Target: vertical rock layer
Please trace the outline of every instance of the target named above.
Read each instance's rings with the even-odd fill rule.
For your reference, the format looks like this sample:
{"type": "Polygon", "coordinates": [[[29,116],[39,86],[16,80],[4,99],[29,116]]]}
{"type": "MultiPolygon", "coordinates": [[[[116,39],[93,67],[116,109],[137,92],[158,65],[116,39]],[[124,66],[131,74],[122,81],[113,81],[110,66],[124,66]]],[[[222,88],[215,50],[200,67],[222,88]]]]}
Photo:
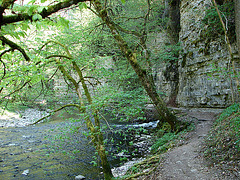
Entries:
{"type": "MultiPolygon", "coordinates": [[[[231,104],[231,92],[229,76],[226,73],[228,68],[229,56],[226,44],[223,37],[216,37],[215,39],[207,37],[205,32],[207,27],[202,21],[205,16],[207,10],[211,5],[211,0],[182,0],[180,7],[180,23],[181,29],[179,35],[179,40],[181,43],[183,51],[180,55],[178,64],[179,78],[179,86],[177,98],[177,102],[179,106],[192,107],[225,107],[231,104]]],[[[157,80],[157,84],[165,90],[166,94],[169,94],[167,87],[170,87],[170,82],[166,79],[160,82],[158,77],[157,80]]],[[[233,52],[237,54],[237,48],[236,44],[232,44],[233,52]]],[[[159,75],[164,74],[163,71],[158,73],[159,75]]],[[[239,69],[239,63],[235,65],[239,69]]],[[[233,85],[235,86],[234,80],[233,85]]]]}

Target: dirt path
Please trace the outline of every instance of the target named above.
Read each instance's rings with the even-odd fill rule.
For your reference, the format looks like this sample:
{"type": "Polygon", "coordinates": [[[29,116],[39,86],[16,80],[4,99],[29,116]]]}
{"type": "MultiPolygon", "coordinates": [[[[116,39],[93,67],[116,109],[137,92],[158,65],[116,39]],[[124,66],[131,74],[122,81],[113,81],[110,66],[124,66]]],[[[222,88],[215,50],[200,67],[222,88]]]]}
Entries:
{"type": "Polygon", "coordinates": [[[165,153],[163,162],[159,166],[155,172],[155,173],[148,177],[148,180],[152,179],[155,180],[220,180],[224,179],[225,180],[236,179],[236,178],[228,176],[229,177],[223,176],[222,172],[216,169],[208,167],[206,163],[203,158],[198,154],[201,149],[202,143],[205,137],[209,131],[215,117],[219,112],[215,110],[203,109],[193,109],[188,111],[187,110],[188,116],[189,115],[197,120],[196,126],[196,130],[190,134],[189,140],[185,144],[181,146],[171,150],[165,153]]]}

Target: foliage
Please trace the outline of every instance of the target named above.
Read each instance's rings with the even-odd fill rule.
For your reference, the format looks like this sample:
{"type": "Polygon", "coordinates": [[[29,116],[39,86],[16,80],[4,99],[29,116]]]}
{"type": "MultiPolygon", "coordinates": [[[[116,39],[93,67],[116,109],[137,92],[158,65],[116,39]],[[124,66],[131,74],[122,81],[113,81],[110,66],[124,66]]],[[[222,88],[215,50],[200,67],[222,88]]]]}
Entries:
{"type": "Polygon", "coordinates": [[[162,128],[157,130],[155,133],[155,141],[153,145],[151,147],[151,152],[155,154],[159,153],[163,153],[165,152],[170,148],[174,147],[176,143],[175,141],[179,139],[180,139],[184,138],[184,134],[191,131],[195,129],[194,123],[190,123],[186,128],[176,134],[177,133],[171,132],[171,128],[165,123],[162,127],[162,128]]]}
{"type": "MultiPolygon", "coordinates": [[[[219,37],[219,35],[223,37],[224,33],[222,26],[215,8],[213,7],[211,7],[206,13],[205,18],[204,16],[203,23],[208,26],[207,27],[205,34],[207,37],[212,38],[219,37]]],[[[233,41],[236,39],[235,28],[234,9],[234,3],[230,1],[230,2],[228,1],[222,5],[219,5],[218,7],[222,15],[223,20],[225,20],[225,24],[227,25],[228,33],[228,37],[231,37],[231,41],[233,41]]]]}
{"type": "Polygon", "coordinates": [[[171,141],[176,138],[176,135],[173,133],[168,133],[164,134],[161,138],[157,139],[157,140],[153,146],[151,147],[151,151],[154,153],[158,152],[162,153],[160,152],[165,152],[168,148],[169,145],[168,142],[171,141]]]}
{"type": "MultiPolygon", "coordinates": [[[[53,95],[61,93],[63,96],[57,96],[55,101],[63,101],[67,100],[73,87],[69,86],[64,93],[56,89],[48,91],[45,86],[45,82],[49,82],[58,79],[59,73],[53,65],[43,58],[45,53],[43,51],[39,57],[38,51],[39,45],[50,39],[54,39],[68,46],[71,52],[73,52],[77,62],[84,70],[87,76],[97,79],[95,82],[89,81],[94,84],[98,81],[102,83],[108,82],[108,87],[101,88],[98,84],[92,87],[98,90],[95,101],[101,108],[104,104],[105,107],[110,106],[113,114],[117,111],[121,115],[120,119],[127,120],[133,119],[142,114],[142,108],[147,99],[145,94],[134,71],[130,67],[125,58],[116,46],[106,26],[99,21],[94,15],[84,14],[87,10],[85,9],[87,5],[84,3],[79,3],[79,8],[84,13],[76,13],[76,9],[70,10],[66,19],[58,15],[54,15],[49,18],[41,19],[39,14],[49,7],[45,6],[36,5],[34,0],[28,4],[20,5],[14,5],[12,10],[16,13],[25,13],[36,16],[36,21],[31,22],[27,21],[9,24],[2,26],[2,33],[18,39],[26,49],[33,49],[33,51],[29,51],[32,60],[26,68],[20,55],[18,57],[19,62],[12,60],[8,61],[15,67],[21,66],[26,69],[22,71],[24,79],[19,80],[21,83],[29,80],[26,87],[22,88],[16,96],[15,100],[32,100],[32,103],[38,96],[38,99],[47,99],[47,102],[53,100],[53,95]],[[104,67],[104,59],[108,58],[113,60],[113,66],[109,68],[104,67]],[[88,22],[79,22],[79,16],[84,17],[89,16],[88,22]],[[39,61],[46,63],[42,66],[36,65],[39,61]],[[30,29],[36,32],[35,36],[30,38],[32,32],[30,29]],[[47,35],[46,29],[51,29],[47,35]],[[101,97],[106,97],[104,102],[101,97]],[[53,74],[56,78],[52,78],[53,74]]],[[[127,1],[122,3],[116,2],[108,2],[111,9],[112,16],[118,24],[127,30],[135,30],[141,34],[145,30],[146,38],[155,38],[147,35],[150,32],[158,31],[161,16],[163,12],[163,6],[159,7],[157,2],[152,4],[148,20],[146,26],[144,18],[149,10],[145,0],[136,1],[127,1]],[[142,11],[138,11],[139,7],[142,11]]],[[[124,37],[132,48],[138,51],[139,59],[143,65],[145,64],[143,47],[136,43],[137,39],[133,34],[123,33],[124,37]]],[[[14,81],[6,76],[1,82],[2,87],[6,87],[7,82],[14,81]]],[[[52,54],[56,53],[60,51],[59,47],[48,47],[52,54]]],[[[11,94],[11,92],[6,91],[5,94],[11,94]]],[[[65,65],[69,65],[65,60],[65,65]]],[[[16,88],[20,87],[20,82],[16,88]]],[[[7,89],[11,89],[10,84],[7,89]]],[[[7,69],[13,69],[11,66],[7,69]]],[[[68,69],[70,73],[72,69],[68,69]]],[[[30,102],[24,104],[28,105],[30,102]]]]}
{"type": "MultiPolygon", "coordinates": [[[[95,117],[95,110],[105,113],[107,108],[110,109],[109,114],[116,117],[121,120],[143,119],[143,107],[147,100],[146,96],[133,70],[127,66],[129,66],[121,51],[119,51],[108,30],[96,17],[92,16],[91,22],[85,23],[79,23],[79,17],[73,11],[69,13],[69,19],[73,19],[72,23],[59,15],[54,15],[45,19],[44,12],[49,10],[52,6],[44,6],[36,5],[34,0],[28,4],[20,5],[15,4],[10,10],[20,16],[25,15],[28,17],[26,21],[6,24],[1,26],[1,36],[9,38],[12,43],[12,38],[18,45],[14,52],[7,48],[12,48],[11,43],[4,42],[0,48],[5,54],[1,56],[0,82],[1,100],[21,101],[26,105],[30,106],[38,101],[42,102],[57,101],[61,104],[76,100],[67,96],[68,93],[80,89],[79,84],[87,83],[87,88],[91,89],[91,93],[93,96],[93,103],[89,101],[88,97],[80,98],[76,103],[81,105],[86,103],[85,114],[84,118],[89,120],[86,124],[91,124],[90,118],[95,117]],[[84,78],[73,76],[77,74],[71,64],[76,64],[84,73],[84,78]],[[56,84],[50,84],[55,82],[60,79],[65,85],[66,89],[60,90],[53,88],[56,84]],[[30,60],[26,62],[22,55],[20,47],[24,48],[28,55],[30,60]],[[66,56],[66,49],[69,49],[73,57],[66,56]],[[108,65],[105,64],[108,59],[113,62],[108,65]],[[71,77],[77,78],[74,81],[69,80],[71,77]],[[48,44],[49,41],[58,43],[48,44]],[[61,73],[60,70],[64,77],[60,77],[61,73]],[[70,73],[70,77],[65,75],[70,73]],[[63,67],[65,70],[65,74],[63,72],[63,67]]],[[[122,29],[121,33],[128,44],[135,53],[143,67],[148,63],[146,57],[148,49],[144,46],[149,32],[155,32],[159,25],[158,18],[160,10],[156,2],[150,9],[150,4],[146,5],[146,1],[141,0],[137,1],[122,1],[123,3],[109,2],[108,10],[115,22],[120,25],[122,29]],[[144,36],[135,36],[135,32],[144,36]],[[139,37],[143,41],[139,44],[139,37]]],[[[91,127],[93,131],[88,134],[94,142],[102,138],[94,138],[101,135],[100,128],[95,120],[96,129],[91,127]]],[[[78,6],[81,10],[85,10],[87,4],[82,3],[78,6]]],[[[119,150],[121,150],[121,143],[117,144],[119,150]]],[[[95,146],[101,150],[101,146],[95,146]]],[[[42,4],[47,1],[41,1],[42,4]]]]}
{"type": "MultiPolygon", "coordinates": [[[[159,47],[157,52],[152,54],[152,58],[151,60],[153,65],[155,65],[157,67],[162,66],[160,65],[164,62],[166,63],[171,62],[173,63],[178,61],[178,56],[182,49],[182,47],[180,43],[178,43],[174,45],[167,45],[167,44],[160,48],[159,47]]],[[[157,49],[156,46],[155,48],[157,49]]]]}
{"type": "Polygon", "coordinates": [[[207,139],[206,140],[206,146],[204,149],[204,153],[207,158],[212,160],[212,162],[224,169],[229,169],[229,167],[238,168],[239,168],[240,152],[240,130],[239,132],[240,126],[240,105],[239,103],[231,106],[224,110],[214,124],[207,139]]]}

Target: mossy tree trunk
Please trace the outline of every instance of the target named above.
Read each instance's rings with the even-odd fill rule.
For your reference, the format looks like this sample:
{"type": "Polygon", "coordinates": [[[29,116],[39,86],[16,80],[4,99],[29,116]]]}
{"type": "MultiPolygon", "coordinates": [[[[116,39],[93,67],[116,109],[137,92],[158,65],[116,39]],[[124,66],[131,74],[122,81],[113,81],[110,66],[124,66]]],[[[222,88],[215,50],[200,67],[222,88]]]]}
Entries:
{"type": "MultiPolygon", "coordinates": [[[[93,124],[89,116],[86,116],[85,119],[87,127],[91,134],[90,136],[95,147],[101,160],[101,165],[103,169],[103,172],[105,180],[111,180],[113,176],[110,165],[108,161],[104,144],[103,135],[100,129],[100,122],[97,110],[92,107],[91,110],[93,114],[94,120],[95,123],[93,124]]],[[[62,67],[59,63],[58,66],[62,73],[65,78],[66,76],[75,87],[75,90],[80,100],[81,108],[78,110],[83,113],[86,113],[86,108],[84,108],[84,103],[82,99],[82,96],[80,88],[76,81],[72,78],[70,78],[70,76],[66,71],[63,66],[62,67]]],[[[85,94],[87,98],[89,105],[93,105],[92,104],[92,99],[87,86],[83,77],[82,71],[80,69],[74,60],[72,63],[74,68],[78,75],[85,94]]]]}
{"type": "MultiPolygon", "coordinates": [[[[94,125],[94,130],[91,130],[93,136],[92,138],[95,146],[101,159],[101,163],[103,170],[105,180],[109,180],[112,179],[113,175],[111,170],[110,165],[108,161],[104,144],[103,139],[103,135],[100,129],[100,122],[98,114],[98,111],[92,106],[91,109],[94,117],[95,127],[94,125]]],[[[86,95],[89,105],[92,105],[92,99],[91,95],[85,82],[82,72],[79,67],[74,60],[73,62],[72,60],[73,67],[76,71],[79,77],[81,83],[84,90],[84,94],[86,95]]],[[[88,116],[87,118],[87,122],[91,122],[88,116]]],[[[89,126],[92,127],[92,126],[93,125],[89,126]]],[[[79,92],[79,89],[78,90],[79,92]]]]}
{"type": "Polygon", "coordinates": [[[166,70],[164,73],[164,75],[166,79],[170,85],[170,91],[169,100],[167,104],[171,106],[177,106],[177,104],[176,99],[178,94],[179,88],[179,78],[178,63],[177,58],[178,60],[179,54],[174,48],[176,48],[179,41],[180,23],[180,0],[165,0],[165,14],[163,18],[168,18],[168,21],[166,29],[167,29],[168,37],[169,40],[171,45],[171,51],[174,52],[172,55],[175,58],[173,60],[169,60],[166,65],[166,70]]]}
{"type": "Polygon", "coordinates": [[[132,67],[136,73],[140,80],[142,85],[155,106],[158,113],[161,118],[162,121],[165,122],[169,123],[172,129],[173,130],[177,130],[180,124],[178,120],[175,115],[173,115],[167,107],[165,103],[162,98],[161,98],[157,92],[156,88],[150,68],[145,68],[141,67],[138,61],[136,53],[131,50],[127,43],[123,38],[120,33],[120,31],[123,31],[118,25],[114,23],[114,22],[108,14],[107,10],[104,7],[99,0],[94,0],[93,3],[95,9],[97,14],[108,27],[110,30],[120,49],[125,56],[132,67]]]}
{"type": "Polygon", "coordinates": [[[240,57],[240,0],[236,0],[234,1],[235,3],[235,23],[236,29],[235,27],[236,31],[237,42],[238,48],[238,53],[240,57]]]}
{"type": "Polygon", "coordinates": [[[167,0],[168,6],[165,8],[168,8],[168,11],[166,12],[170,13],[166,16],[169,17],[168,28],[167,26],[169,36],[171,41],[171,44],[175,44],[178,43],[179,39],[180,25],[180,0],[167,0]]]}
{"type": "MultiPolygon", "coordinates": [[[[56,58],[55,62],[56,62],[57,65],[63,76],[64,77],[74,86],[75,90],[80,102],[80,106],[76,106],[79,108],[80,113],[84,113],[85,114],[87,113],[85,105],[83,101],[82,94],[80,87],[80,85],[81,84],[83,88],[83,91],[87,99],[89,105],[92,105],[92,98],[87,85],[85,82],[82,71],[72,57],[66,46],[58,42],[52,41],[48,41],[45,45],[51,42],[52,42],[61,46],[65,49],[67,56],[57,55],[55,55],[47,57],[47,59],[52,58],[56,58]],[[72,66],[76,73],[77,73],[79,80],[80,80],[80,84],[67,72],[66,68],[63,66],[62,62],[60,62],[59,58],[64,58],[68,59],[72,62],[72,66]]],[[[100,120],[98,115],[98,111],[94,108],[94,106],[91,106],[91,112],[93,115],[94,119],[94,123],[91,121],[90,116],[86,115],[85,120],[87,127],[90,132],[91,141],[94,145],[95,149],[96,149],[101,160],[101,165],[103,169],[103,172],[105,180],[110,180],[114,177],[113,176],[110,165],[108,161],[106,152],[104,144],[103,134],[102,134],[100,126],[100,120]]]]}

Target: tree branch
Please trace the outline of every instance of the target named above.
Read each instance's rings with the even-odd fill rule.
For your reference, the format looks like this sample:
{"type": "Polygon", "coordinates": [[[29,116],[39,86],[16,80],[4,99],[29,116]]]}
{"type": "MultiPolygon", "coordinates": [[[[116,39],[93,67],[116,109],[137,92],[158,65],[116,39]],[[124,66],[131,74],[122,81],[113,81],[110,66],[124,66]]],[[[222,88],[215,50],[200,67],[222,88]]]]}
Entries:
{"type": "Polygon", "coordinates": [[[14,51],[16,49],[17,50],[23,55],[26,61],[30,61],[30,59],[28,55],[26,54],[25,50],[15,43],[5,37],[1,35],[0,36],[0,40],[4,43],[2,44],[6,44],[9,45],[14,51]]]}
{"type": "Polygon", "coordinates": [[[17,89],[5,96],[0,99],[1,100],[19,91],[27,85],[31,80],[29,80],[25,82],[21,87],[17,89]]]}
{"type": "MultiPolygon", "coordinates": [[[[44,48],[42,47],[44,47],[48,44],[50,43],[54,43],[59,45],[64,48],[68,56],[67,58],[70,59],[72,59],[72,57],[67,47],[61,43],[57,41],[50,40],[46,42],[40,49],[40,50],[44,48]]],[[[55,55],[59,57],[62,55],[55,55]]]]}
{"type": "Polygon", "coordinates": [[[53,111],[48,115],[43,117],[35,122],[31,124],[27,125],[30,126],[28,125],[33,125],[38,123],[43,120],[51,116],[58,111],[59,111],[67,107],[69,107],[73,106],[78,108],[81,109],[81,106],[77,104],[68,104],[66,105],[65,105],[61,107],[60,108],[53,111]]]}
{"type": "Polygon", "coordinates": [[[3,24],[3,14],[5,10],[6,9],[11,5],[13,5],[16,0],[3,0],[1,4],[0,5],[0,29],[3,24]]]}
{"type": "Polygon", "coordinates": [[[53,80],[53,78],[56,74],[59,68],[58,67],[55,71],[47,81],[50,81],[52,78],[53,80]]]}
{"type": "Polygon", "coordinates": [[[101,83],[97,78],[88,76],[85,76],[84,79],[86,78],[93,79],[99,84],[101,84],[101,83]]]}
{"type": "Polygon", "coordinates": [[[63,55],[51,55],[45,58],[48,59],[56,57],[64,58],[68,59],[72,59],[73,58],[63,55]]]}
{"type": "MultiPolygon", "coordinates": [[[[6,73],[6,66],[4,62],[2,60],[2,56],[7,53],[12,51],[12,49],[7,49],[9,50],[6,50],[0,54],[0,61],[3,65],[4,67],[3,71],[4,69],[4,72],[2,78],[0,80],[1,83],[1,80],[5,77],[6,73]]],[[[0,90],[0,92],[1,92],[1,91],[0,90]]]]}
{"type": "MultiPolygon", "coordinates": [[[[89,1],[91,0],[65,0],[65,1],[57,3],[58,4],[51,5],[46,8],[40,13],[39,14],[43,17],[41,18],[45,18],[58,11],[62,9],[70,7],[70,6],[78,4],[80,2],[84,2],[89,1]]],[[[29,15],[26,13],[21,14],[13,15],[3,16],[1,25],[4,25],[16,22],[27,20],[32,20],[32,16],[35,14],[29,15]]]]}

